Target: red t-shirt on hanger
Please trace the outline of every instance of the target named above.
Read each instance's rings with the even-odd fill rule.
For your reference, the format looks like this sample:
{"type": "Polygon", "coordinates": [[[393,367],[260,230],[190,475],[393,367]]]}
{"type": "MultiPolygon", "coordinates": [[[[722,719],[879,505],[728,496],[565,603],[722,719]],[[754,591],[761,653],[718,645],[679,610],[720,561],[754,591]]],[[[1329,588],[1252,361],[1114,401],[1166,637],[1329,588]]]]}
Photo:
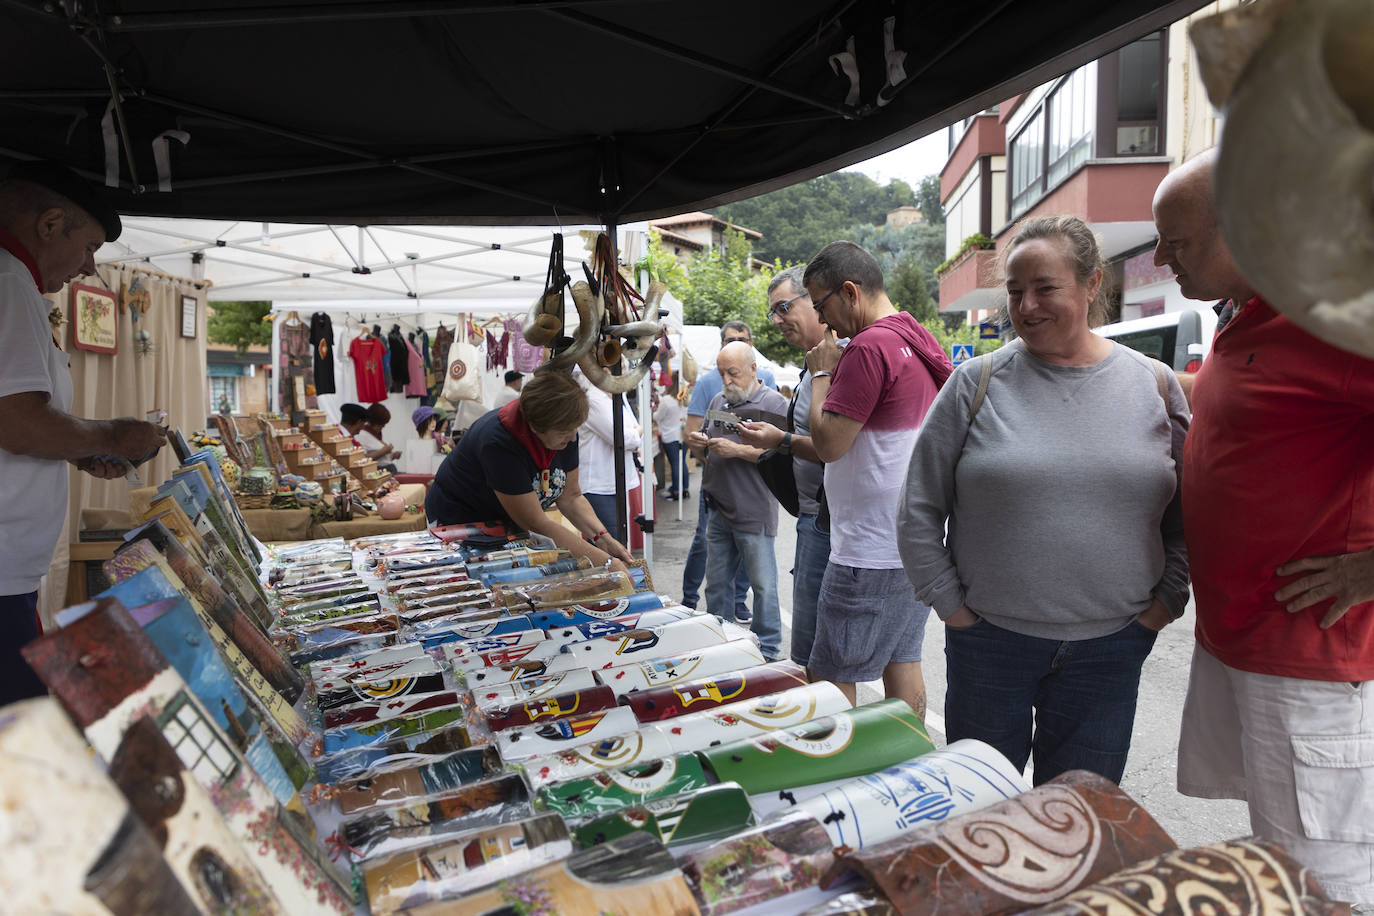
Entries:
{"type": "Polygon", "coordinates": [[[354,363],[359,402],[372,403],[386,400],[387,394],[382,358],[387,348],[377,337],[357,337],[349,346],[349,355],[354,363]]]}

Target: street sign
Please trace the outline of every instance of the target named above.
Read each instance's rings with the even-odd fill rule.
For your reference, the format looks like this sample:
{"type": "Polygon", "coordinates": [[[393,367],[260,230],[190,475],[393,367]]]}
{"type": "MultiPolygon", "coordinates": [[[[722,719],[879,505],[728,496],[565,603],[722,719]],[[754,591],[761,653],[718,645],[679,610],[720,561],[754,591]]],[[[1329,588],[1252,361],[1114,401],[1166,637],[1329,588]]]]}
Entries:
{"type": "Polygon", "coordinates": [[[1000,325],[994,321],[987,321],[979,323],[979,333],[980,339],[999,339],[1001,330],[1000,325]]]}
{"type": "Polygon", "coordinates": [[[958,366],[963,362],[972,359],[974,355],[974,347],[970,344],[955,344],[951,346],[951,361],[954,366],[958,366]]]}

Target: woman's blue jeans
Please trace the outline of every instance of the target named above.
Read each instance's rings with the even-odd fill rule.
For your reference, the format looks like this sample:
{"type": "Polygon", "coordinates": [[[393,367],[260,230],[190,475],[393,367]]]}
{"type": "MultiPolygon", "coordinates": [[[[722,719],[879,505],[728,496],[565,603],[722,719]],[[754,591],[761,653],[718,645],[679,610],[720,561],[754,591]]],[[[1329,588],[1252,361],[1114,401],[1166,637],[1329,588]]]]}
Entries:
{"type": "Polygon", "coordinates": [[[1121,780],[1131,742],[1141,669],[1158,633],[1135,621],[1105,637],[1065,642],[1017,634],[981,619],[965,628],[946,627],[947,685],[945,711],[948,741],[974,737],[996,747],[1019,771],[1033,757],[1033,783],[1037,786],[1072,768],[1090,770],[1118,784],[1121,780]]]}

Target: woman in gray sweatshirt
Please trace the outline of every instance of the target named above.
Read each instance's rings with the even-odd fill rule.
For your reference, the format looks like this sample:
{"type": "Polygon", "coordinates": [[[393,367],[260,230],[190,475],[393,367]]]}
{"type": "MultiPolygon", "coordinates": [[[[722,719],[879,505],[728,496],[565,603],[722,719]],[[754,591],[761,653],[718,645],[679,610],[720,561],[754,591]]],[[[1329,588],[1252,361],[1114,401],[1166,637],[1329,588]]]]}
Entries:
{"type": "Polygon", "coordinates": [[[1119,783],[1129,749],[1141,667],[1161,628],[1183,613],[1189,589],[1177,482],[1190,412],[1178,381],[1165,366],[1091,332],[1089,315],[1103,295],[1103,265],[1096,240],[1081,219],[1064,216],[1023,221],[1005,252],[1009,317],[1020,339],[958,367],[932,405],[913,449],[896,526],[900,553],[919,597],[946,622],[947,690],[945,713],[948,739],[977,738],[995,746],[1019,769],[1033,753],[1035,785],[1070,769],[1088,769],[1119,783]]]}

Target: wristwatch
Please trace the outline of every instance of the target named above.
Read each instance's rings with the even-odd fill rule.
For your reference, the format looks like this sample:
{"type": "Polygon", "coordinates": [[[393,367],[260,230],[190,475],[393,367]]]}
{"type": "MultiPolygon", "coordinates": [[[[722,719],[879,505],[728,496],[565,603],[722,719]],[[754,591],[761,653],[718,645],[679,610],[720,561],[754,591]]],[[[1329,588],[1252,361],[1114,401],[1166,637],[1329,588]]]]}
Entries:
{"type": "Polygon", "coordinates": [[[779,453],[789,455],[793,452],[791,444],[793,436],[791,432],[785,432],[782,440],[775,450],[779,453]]]}
{"type": "Polygon", "coordinates": [[[834,373],[830,370],[820,370],[815,372],[811,373],[813,379],[824,377],[831,377],[834,373]]]}

